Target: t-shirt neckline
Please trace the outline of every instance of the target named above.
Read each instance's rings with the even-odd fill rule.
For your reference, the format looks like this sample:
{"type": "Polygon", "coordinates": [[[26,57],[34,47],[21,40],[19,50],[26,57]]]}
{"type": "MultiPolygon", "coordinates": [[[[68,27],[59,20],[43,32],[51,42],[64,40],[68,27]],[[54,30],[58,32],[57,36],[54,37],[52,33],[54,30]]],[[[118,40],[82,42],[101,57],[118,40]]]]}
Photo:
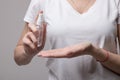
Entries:
{"type": "Polygon", "coordinates": [[[85,12],[81,14],[82,13],[80,13],[72,7],[72,5],[66,0],[64,0],[67,7],[77,15],[81,16],[85,16],[90,14],[94,12],[95,9],[98,2],[98,0],[96,0],[92,6],[85,12]]]}

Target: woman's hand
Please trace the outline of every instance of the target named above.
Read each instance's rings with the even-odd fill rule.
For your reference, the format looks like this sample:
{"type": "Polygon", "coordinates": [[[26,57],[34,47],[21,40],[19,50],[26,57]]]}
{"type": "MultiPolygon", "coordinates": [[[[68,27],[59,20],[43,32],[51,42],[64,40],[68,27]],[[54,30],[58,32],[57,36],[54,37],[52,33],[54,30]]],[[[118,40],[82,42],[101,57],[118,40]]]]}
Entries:
{"type": "Polygon", "coordinates": [[[37,33],[39,33],[39,32],[36,27],[36,25],[34,25],[36,24],[38,17],[37,15],[37,19],[36,19],[35,24],[34,24],[30,23],[29,22],[28,28],[29,26],[29,31],[27,32],[23,38],[23,42],[24,48],[26,55],[31,55],[29,56],[35,55],[42,49],[43,49],[45,43],[46,33],[46,24],[44,24],[43,31],[43,40],[40,41],[43,41],[41,46],[38,47],[37,45],[38,43],[38,37],[41,35],[37,33]]]}
{"type": "Polygon", "coordinates": [[[69,58],[76,57],[82,55],[90,55],[91,51],[92,53],[93,48],[94,48],[92,44],[88,42],[83,42],[85,43],[81,43],[76,45],[70,46],[63,48],[51,50],[46,51],[42,51],[37,55],[41,57],[54,58],[69,58]]]}

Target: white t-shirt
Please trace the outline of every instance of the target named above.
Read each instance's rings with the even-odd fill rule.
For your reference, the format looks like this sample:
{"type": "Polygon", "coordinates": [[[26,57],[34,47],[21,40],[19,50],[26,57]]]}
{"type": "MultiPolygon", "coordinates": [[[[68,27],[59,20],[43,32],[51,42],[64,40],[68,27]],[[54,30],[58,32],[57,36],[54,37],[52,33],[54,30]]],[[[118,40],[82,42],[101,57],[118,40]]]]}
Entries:
{"type": "MultiPolygon", "coordinates": [[[[36,14],[42,9],[44,13],[45,20],[47,23],[47,40],[45,46],[45,48],[52,49],[61,48],[83,42],[88,41],[92,43],[92,44],[110,51],[114,53],[118,53],[117,50],[117,40],[116,42],[117,34],[117,24],[120,24],[120,20],[119,16],[120,10],[120,0],[96,0],[96,1],[90,9],[86,12],[82,14],[78,12],[71,6],[67,0],[32,0],[25,17],[24,20],[27,22],[34,22],[36,14]]],[[[91,56],[89,55],[83,55],[85,56],[81,56],[73,58],[68,59],[68,58],[59,59],[55,58],[57,59],[52,58],[48,59],[47,65],[49,69],[49,80],[120,80],[120,76],[105,68],[91,56]]]]}

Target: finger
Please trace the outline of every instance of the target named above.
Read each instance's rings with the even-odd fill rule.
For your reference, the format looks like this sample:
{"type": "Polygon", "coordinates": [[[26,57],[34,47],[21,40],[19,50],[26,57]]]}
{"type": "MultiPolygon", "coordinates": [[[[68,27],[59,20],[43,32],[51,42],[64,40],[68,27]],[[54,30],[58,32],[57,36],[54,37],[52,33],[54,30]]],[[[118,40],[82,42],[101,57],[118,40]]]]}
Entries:
{"type": "Polygon", "coordinates": [[[27,45],[25,43],[24,45],[24,49],[27,54],[34,55],[35,52],[37,52],[37,49],[33,49],[27,45]]]}
{"type": "Polygon", "coordinates": [[[46,51],[42,51],[37,55],[40,57],[53,58],[57,58],[58,57],[54,51],[53,53],[46,51]]]}
{"type": "Polygon", "coordinates": [[[24,45],[26,45],[30,47],[31,49],[35,49],[35,46],[29,38],[27,36],[29,35],[26,35],[24,39],[23,37],[23,41],[24,45]]]}
{"type": "Polygon", "coordinates": [[[31,31],[28,35],[28,39],[29,37],[31,41],[35,44],[37,43],[37,39],[33,33],[31,31]]]}
{"type": "Polygon", "coordinates": [[[69,57],[65,54],[69,54],[67,52],[62,49],[54,49],[56,50],[43,51],[42,51],[37,55],[40,57],[55,58],[62,58],[69,57]]]}
{"type": "Polygon", "coordinates": [[[37,33],[37,29],[35,24],[31,23],[29,23],[28,26],[31,32],[35,33],[36,31],[37,33]]]}

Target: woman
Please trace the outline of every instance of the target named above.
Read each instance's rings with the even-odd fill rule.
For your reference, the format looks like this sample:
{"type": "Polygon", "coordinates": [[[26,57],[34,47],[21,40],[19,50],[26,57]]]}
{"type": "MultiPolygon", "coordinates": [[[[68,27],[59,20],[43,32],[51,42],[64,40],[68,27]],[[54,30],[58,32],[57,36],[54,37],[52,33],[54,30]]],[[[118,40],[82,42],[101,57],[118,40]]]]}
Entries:
{"type": "Polygon", "coordinates": [[[119,19],[120,11],[120,0],[32,0],[24,20],[26,21],[25,28],[19,41],[18,44],[15,49],[15,55],[14,57],[17,64],[20,65],[28,64],[36,54],[40,57],[42,57],[49,58],[47,64],[47,65],[49,69],[49,80],[120,80],[120,55],[118,55],[119,51],[117,49],[117,45],[120,40],[120,17],[119,19]],[[44,40],[43,44],[39,48],[35,45],[37,45],[37,39],[38,35],[37,34],[38,32],[36,28],[36,24],[38,12],[42,10],[44,14],[45,21],[48,25],[44,25],[44,40]],[[43,47],[46,49],[50,50],[42,51],[43,47]],[[47,26],[47,31],[46,29],[47,26]]]}

